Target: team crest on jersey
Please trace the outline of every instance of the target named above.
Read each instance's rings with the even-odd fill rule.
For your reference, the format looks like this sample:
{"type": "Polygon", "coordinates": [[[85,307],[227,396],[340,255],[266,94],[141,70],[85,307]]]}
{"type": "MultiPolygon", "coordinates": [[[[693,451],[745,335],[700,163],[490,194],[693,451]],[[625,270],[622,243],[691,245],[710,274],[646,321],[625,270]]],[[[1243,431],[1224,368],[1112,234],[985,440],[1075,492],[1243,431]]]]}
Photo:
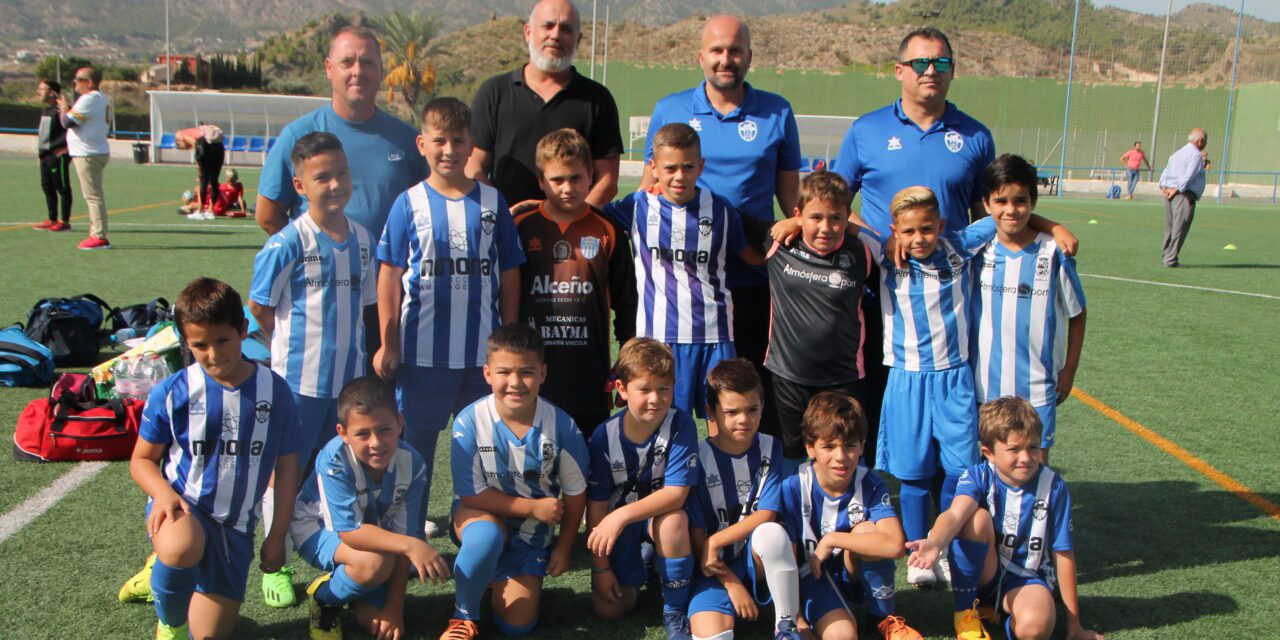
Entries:
{"type": "Polygon", "coordinates": [[[688,123],[691,128],[698,132],[702,132],[702,124],[700,119],[694,117],[689,120],[688,123]]]}
{"type": "Polygon", "coordinates": [[[839,269],[849,269],[852,265],[852,257],[847,253],[841,253],[836,256],[836,264],[839,269]]]}
{"type": "Polygon", "coordinates": [[[963,137],[959,132],[953,131],[948,131],[944,138],[947,149],[953,153],[958,153],[964,147],[964,141],[963,137]]]}
{"type": "Polygon", "coordinates": [[[467,235],[465,230],[451,230],[449,233],[450,245],[451,249],[459,251],[465,251],[467,248],[467,235]]]}
{"type": "Polygon", "coordinates": [[[705,236],[709,236],[712,231],[712,220],[708,217],[701,217],[698,222],[698,230],[700,235],[705,236]]]}
{"type": "Polygon", "coordinates": [[[902,150],[902,144],[900,138],[895,136],[891,136],[888,141],[887,148],[888,151],[902,150]]]}
{"type": "Polygon", "coordinates": [[[256,421],[260,424],[264,424],[269,420],[272,407],[270,402],[264,400],[258,402],[255,406],[255,415],[256,421]]]}
{"type": "Polygon", "coordinates": [[[480,219],[482,232],[486,235],[491,235],[495,227],[497,218],[495,212],[491,210],[486,209],[481,211],[480,219]]]}
{"type": "Polygon", "coordinates": [[[745,120],[739,124],[737,130],[741,139],[746,142],[752,142],[757,138],[758,132],[758,125],[754,122],[749,120],[745,120]]]}
{"type": "Polygon", "coordinates": [[[762,456],[759,465],[759,473],[761,477],[766,476],[771,465],[771,458],[767,456],[762,456]]]}
{"type": "Polygon", "coordinates": [[[556,447],[554,443],[544,440],[542,443],[542,460],[545,462],[551,461],[555,457],[556,451],[556,447]]]}
{"type": "Polygon", "coordinates": [[[568,242],[563,240],[561,240],[556,242],[553,248],[553,256],[556,262],[563,262],[569,260],[572,256],[572,249],[568,242]]]}
{"type": "Polygon", "coordinates": [[[812,507],[808,504],[804,504],[802,507],[802,518],[806,519],[810,518],[812,513],[812,507]]]}
{"type": "Polygon", "coordinates": [[[865,520],[865,512],[862,506],[857,504],[850,504],[848,511],[851,525],[855,526],[865,520]]]}
{"type": "Polygon", "coordinates": [[[948,263],[953,270],[960,269],[964,261],[962,257],[959,254],[953,253],[948,256],[948,263]]]}
{"type": "Polygon", "coordinates": [[[1046,519],[1047,513],[1047,503],[1043,500],[1037,500],[1034,505],[1032,510],[1033,518],[1038,521],[1046,519]]]}
{"type": "Polygon", "coordinates": [[[1051,262],[1050,257],[1046,255],[1038,257],[1036,268],[1036,279],[1044,279],[1048,278],[1050,272],[1051,262]]]}
{"type": "Polygon", "coordinates": [[[886,507],[891,507],[892,505],[891,499],[888,493],[885,493],[882,497],[881,504],[886,507]]]}
{"type": "Polygon", "coordinates": [[[369,263],[369,248],[364,245],[359,246],[361,265],[366,267],[369,263]]]}
{"type": "Polygon", "coordinates": [[[592,236],[585,236],[580,239],[580,251],[583,259],[590,260],[594,258],[599,254],[601,243],[599,238],[592,236]]]}

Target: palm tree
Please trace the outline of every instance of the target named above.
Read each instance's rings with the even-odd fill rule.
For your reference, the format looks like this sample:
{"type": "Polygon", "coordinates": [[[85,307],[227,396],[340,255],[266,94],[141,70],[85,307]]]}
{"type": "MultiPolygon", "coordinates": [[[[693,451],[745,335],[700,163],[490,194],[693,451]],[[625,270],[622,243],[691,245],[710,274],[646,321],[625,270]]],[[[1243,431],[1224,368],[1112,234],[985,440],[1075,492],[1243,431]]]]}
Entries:
{"type": "Polygon", "coordinates": [[[375,29],[381,34],[380,43],[387,65],[386,81],[388,102],[394,101],[397,94],[409,108],[414,120],[419,117],[417,104],[434,94],[436,86],[436,70],[430,58],[435,49],[427,45],[440,31],[440,22],[435,15],[423,16],[417,12],[408,13],[398,10],[388,17],[374,21],[375,29]]]}

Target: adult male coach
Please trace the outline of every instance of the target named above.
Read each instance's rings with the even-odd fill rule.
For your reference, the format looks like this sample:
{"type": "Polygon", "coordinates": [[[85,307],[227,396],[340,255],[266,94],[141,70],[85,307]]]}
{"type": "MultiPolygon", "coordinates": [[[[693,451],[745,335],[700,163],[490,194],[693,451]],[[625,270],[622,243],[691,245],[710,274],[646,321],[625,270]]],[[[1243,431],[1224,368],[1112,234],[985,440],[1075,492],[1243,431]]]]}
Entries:
{"type": "Polygon", "coordinates": [[[1163,266],[1170,268],[1180,267],[1179,254],[1193,220],[1197,202],[1202,197],[1205,187],[1205,156],[1203,152],[1207,144],[1207,135],[1203,129],[1195,128],[1189,134],[1188,143],[1171,155],[1160,177],[1159,185],[1166,200],[1166,213],[1163,256],[1163,266]]]}
{"type": "Polygon", "coordinates": [[[78,248],[84,250],[109,249],[111,245],[107,238],[108,214],[105,198],[104,173],[110,158],[110,149],[107,137],[109,128],[110,116],[108,100],[98,89],[101,79],[101,71],[91,67],[82,67],[75,72],[73,79],[78,97],[72,106],[63,95],[58,96],[59,113],[62,125],[67,128],[67,146],[77,173],[82,193],[87,205],[90,221],[89,237],[79,243],[78,248]]]}
{"type": "MultiPolygon", "coordinates": [[[[773,204],[776,198],[784,216],[791,216],[797,199],[801,161],[798,129],[790,103],[780,96],[753,88],[745,79],[752,61],[749,26],[734,16],[714,16],[705,23],[697,58],[706,79],[698,86],[667,96],[658,102],[651,117],[646,144],[646,161],[652,157],[652,136],[665,124],[676,122],[687,123],[699,133],[705,166],[698,185],[724,198],[739,210],[749,241],[762,250],[769,228],[775,219],[773,204]]],[[[762,365],[768,342],[770,296],[766,269],[748,265],[731,255],[727,265],[727,276],[735,312],[733,324],[736,353],[754,362],[763,375],[762,365]]],[[[646,189],[656,181],[647,163],[641,187],[646,189]]]]}
{"type": "MultiPolygon", "coordinates": [[[[331,38],[325,67],[332,91],[332,103],[299,118],[285,127],[268,154],[258,185],[256,221],[269,234],[274,234],[288,224],[291,218],[307,206],[294,189],[291,155],[295,142],[304,135],[317,131],[326,131],[338,136],[348,157],[352,180],[352,195],[346,209],[347,216],[365,227],[376,237],[380,237],[392,203],[402,192],[426,177],[426,164],[416,146],[417,129],[377,108],[376,98],[384,76],[379,44],[374,33],[363,27],[348,26],[337,30],[331,38]]],[[[378,331],[368,331],[375,339],[378,331]]]]}
{"type": "Polygon", "coordinates": [[[538,183],[535,162],[536,144],[546,134],[566,127],[576,130],[588,140],[593,160],[593,183],[586,202],[599,207],[611,202],[617,192],[619,161],[623,146],[616,103],[606,87],[579,74],[571,64],[582,37],[579,12],[569,0],[543,0],[536,5],[523,29],[530,61],[511,72],[491,77],[480,87],[472,102],[472,132],[476,145],[466,169],[467,175],[493,185],[503,194],[514,214],[528,209],[544,198],[538,183]]]}
{"type": "Polygon", "coordinates": [[[1149,172],[1151,168],[1145,152],[1142,150],[1141,141],[1135,141],[1132,148],[1122,155],[1120,161],[1126,166],[1127,193],[1126,200],[1133,200],[1133,195],[1138,181],[1140,169],[1145,164],[1149,172]]]}

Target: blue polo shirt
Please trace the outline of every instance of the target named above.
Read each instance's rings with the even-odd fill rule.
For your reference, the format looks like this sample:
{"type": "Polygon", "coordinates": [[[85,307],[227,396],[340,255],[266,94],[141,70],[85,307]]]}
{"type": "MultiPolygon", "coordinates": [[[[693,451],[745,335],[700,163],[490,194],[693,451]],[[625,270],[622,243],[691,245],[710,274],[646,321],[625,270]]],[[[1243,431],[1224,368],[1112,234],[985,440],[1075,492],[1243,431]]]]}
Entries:
{"type": "Polygon", "coordinates": [[[352,196],[345,210],[347,217],[366,228],[375,239],[381,236],[391,206],[399,195],[426,178],[428,172],[423,156],[417,151],[416,140],[418,132],[415,128],[379,109],[371,119],[358,123],[349,122],[337,115],[330,104],[300,117],[285,127],[269,152],[260,176],[258,193],[288,208],[292,219],[306,209],[306,203],[296,192],[292,183],[293,176],[292,153],[296,141],[310,132],[325,131],[335,134],[341,142],[348,160],[352,181],[352,196]]]}
{"type": "Polygon", "coordinates": [[[847,180],[853,193],[862,192],[861,217],[873,230],[886,237],[891,233],[889,204],[898,191],[911,186],[927,186],[937,195],[947,232],[959,232],[968,225],[970,205],[982,195],[982,172],[995,158],[995,145],[989,129],[948,102],[944,116],[927,130],[923,130],[906,116],[899,100],[893,104],[869,113],[857,119],[849,128],[831,170],[847,180]]]}
{"type": "MultiPolygon", "coordinates": [[[[763,245],[763,236],[774,219],[774,204],[778,171],[797,171],[801,166],[800,138],[791,104],[778,94],[755,89],[745,82],[745,99],[738,108],[727,114],[721,114],[713,108],[706,94],[705,81],[697,86],[665,97],[656,104],[649,126],[645,155],[646,161],[652,158],[654,135],[663,125],[674,122],[687,123],[699,133],[705,168],[698,181],[698,185],[725,199],[742,214],[749,241],[758,248],[763,245]],[[761,222],[753,226],[751,219],[761,222]]],[[[762,267],[750,267],[733,255],[728,262],[728,280],[731,287],[767,283],[767,274],[762,267]]]]}

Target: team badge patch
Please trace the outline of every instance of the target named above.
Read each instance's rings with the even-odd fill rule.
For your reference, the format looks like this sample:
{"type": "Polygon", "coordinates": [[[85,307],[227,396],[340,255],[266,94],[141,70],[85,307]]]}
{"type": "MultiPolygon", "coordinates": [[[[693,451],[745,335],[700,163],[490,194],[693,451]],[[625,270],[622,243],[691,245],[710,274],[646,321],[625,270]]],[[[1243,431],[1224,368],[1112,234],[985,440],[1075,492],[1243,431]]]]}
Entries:
{"type": "Polygon", "coordinates": [[[593,236],[585,236],[580,239],[580,250],[581,254],[584,259],[591,260],[599,254],[600,246],[600,239],[593,236]]]}
{"type": "Polygon", "coordinates": [[[702,132],[702,125],[700,119],[694,117],[689,120],[688,123],[691,128],[698,132],[702,132]]]}
{"type": "Polygon", "coordinates": [[[865,520],[865,513],[863,507],[860,505],[854,504],[850,504],[848,511],[850,523],[856,526],[865,520]]]}
{"type": "Polygon", "coordinates": [[[1044,520],[1047,515],[1047,503],[1043,500],[1037,500],[1033,507],[1032,513],[1035,520],[1044,520]]]}
{"type": "Polygon", "coordinates": [[[944,141],[948,150],[954,153],[961,151],[964,145],[964,141],[963,136],[958,132],[950,131],[944,136],[944,141]]]}
{"type": "Polygon", "coordinates": [[[708,217],[701,217],[698,222],[698,230],[700,235],[705,236],[710,236],[712,229],[712,220],[708,217]]]}
{"type": "Polygon", "coordinates": [[[1051,261],[1050,257],[1046,255],[1038,258],[1036,268],[1036,279],[1044,279],[1048,277],[1050,272],[1051,261]]]}
{"type": "Polygon", "coordinates": [[[572,249],[568,242],[563,240],[561,240],[556,242],[553,248],[553,257],[558,262],[563,262],[569,260],[572,255],[572,249]]]}
{"type": "Polygon", "coordinates": [[[852,265],[852,257],[847,253],[841,253],[836,256],[836,264],[839,269],[849,269],[852,265]]]}
{"type": "Polygon", "coordinates": [[[961,255],[953,253],[948,256],[948,262],[952,269],[958,269],[962,266],[964,261],[961,255]]]}
{"type": "Polygon", "coordinates": [[[255,415],[256,421],[260,424],[264,424],[269,420],[272,406],[270,402],[264,400],[259,402],[255,406],[255,415]]]}
{"type": "Polygon", "coordinates": [[[491,235],[494,229],[496,222],[496,214],[493,210],[482,210],[480,217],[481,229],[485,235],[491,235]]]}
{"type": "Polygon", "coordinates": [[[887,150],[890,151],[901,150],[902,146],[900,138],[895,136],[891,136],[888,141],[887,146],[887,150]]]}
{"type": "Polygon", "coordinates": [[[752,142],[757,138],[758,132],[758,125],[754,122],[749,120],[745,120],[738,125],[738,133],[741,139],[746,142],[752,142]]]}
{"type": "Polygon", "coordinates": [[[360,258],[362,266],[368,265],[369,261],[369,247],[362,245],[360,247],[360,258]]]}
{"type": "Polygon", "coordinates": [[[542,459],[544,462],[548,462],[555,458],[556,451],[556,447],[554,443],[544,440],[542,443],[542,459]]]}

